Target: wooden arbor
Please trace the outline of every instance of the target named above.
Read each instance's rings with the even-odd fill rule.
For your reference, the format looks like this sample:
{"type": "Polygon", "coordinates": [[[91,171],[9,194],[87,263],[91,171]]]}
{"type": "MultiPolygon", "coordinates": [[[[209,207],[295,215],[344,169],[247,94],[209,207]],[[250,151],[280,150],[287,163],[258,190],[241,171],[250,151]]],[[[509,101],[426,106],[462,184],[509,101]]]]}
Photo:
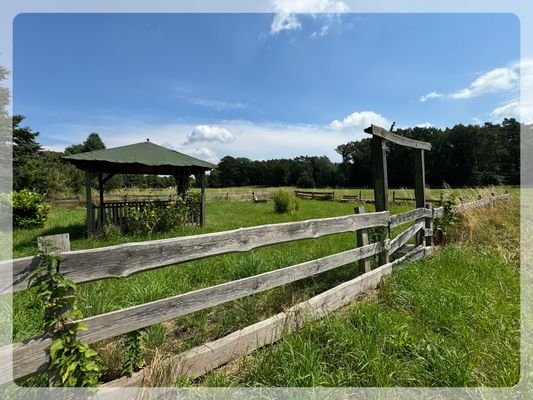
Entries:
{"type": "Polygon", "coordinates": [[[193,175],[201,182],[201,196],[199,226],[205,226],[205,191],[206,185],[205,172],[216,167],[215,165],[155,144],[148,141],[125,146],[77,154],[63,157],[67,161],[85,171],[85,181],[87,216],[87,232],[90,237],[96,229],[97,224],[103,226],[106,216],[106,211],[111,217],[113,223],[124,215],[126,207],[135,206],[132,202],[114,203],[112,212],[106,209],[106,205],[104,201],[104,187],[106,182],[116,174],[172,175],[176,178],[177,194],[181,196],[185,193],[188,177],[193,175]],[[99,206],[95,207],[92,199],[91,182],[93,178],[98,178],[99,198],[99,206]],[[99,209],[98,215],[94,212],[99,209]]]}
{"type": "MultiPolygon", "coordinates": [[[[372,125],[363,131],[372,135],[371,150],[374,187],[375,211],[389,211],[388,194],[387,159],[386,151],[388,141],[402,146],[411,148],[415,150],[415,196],[416,208],[422,208],[426,207],[425,187],[425,174],[424,151],[431,151],[431,144],[397,135],[378,126],[372,125]]],[[[420,235],[417,239],[417,244],[421,244],[424,237],[420,235]]],[[[382,259],[379,264],[389,261],[385,259],[382,259]]]]}

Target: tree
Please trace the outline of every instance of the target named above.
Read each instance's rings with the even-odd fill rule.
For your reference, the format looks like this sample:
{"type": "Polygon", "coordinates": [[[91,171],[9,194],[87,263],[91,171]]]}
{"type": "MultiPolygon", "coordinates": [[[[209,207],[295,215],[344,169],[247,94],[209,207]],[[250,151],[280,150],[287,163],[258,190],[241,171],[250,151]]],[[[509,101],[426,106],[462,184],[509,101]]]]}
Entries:
{"type": "Polygon", "coordinates": [[[84,142],[83,145],[83,151],[81,152],[88,152],[92,151],[105,149],[106,147],[105,145],[101,139],[98,133],[97,133],[92,132],[87,138],[84,142]]]}

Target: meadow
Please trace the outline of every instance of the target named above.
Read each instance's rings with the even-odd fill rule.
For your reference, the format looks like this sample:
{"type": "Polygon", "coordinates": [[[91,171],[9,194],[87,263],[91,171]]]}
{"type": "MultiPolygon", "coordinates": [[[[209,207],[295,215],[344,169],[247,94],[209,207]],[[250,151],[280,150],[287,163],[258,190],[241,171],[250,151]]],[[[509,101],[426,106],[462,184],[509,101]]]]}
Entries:
{"type": "MultiPolygon", "coordinates": [[[[435,318],[434,324],[445,326],[452,321],[469,330],[460,337],[469,338],[457,346],[467,346],[474,342],[480,346],[489,344],[508,356],[499,364],[479,358],[491,368],[503,365],[506,372],[497,375],[486,373],[487,378],[469,381],[452,375],[442,379],[442,384],[511,384],[517,375],[518,327],[518,261],[508,255],[518,253],[518,248],[509,248],[507,256],[492,252],[478,256],[488,247],[457,244],[443,251],[430,260],[419,261],[385,281],[376,298],[350,307],[321,322],[307,326],[302,333],[290,336],[279,344],[258,352],[257,356],[243,360],[237,373],[215,372],[196,382],[183,381],[179,384],[224,385],[346,385],[437,384],[440,378],[436,375],[435,379],[416,377],[425,367],[421,361],[389,378],[388,370],[404,366],[396,352],[402,353],[401,346],[391,347],[393,356],[383,357],[383,349],[377,344],[381,334],[408,343],[430,343],[454,354],[458,351],[440,342],[442,332],[423,337],[424,332],[433,332],[431,322],[412,316],[413,310],[422,305],[427,308],[419,311],[435,318]],[[473,304],[486,313],[492,312],[505,317],[501,322],[502,331],[486,331],[487,341],[480,341],[478,330],[472,331],[470,323],[452,318],[457,309],[446,307],[448,303],[465,310],[473,304]],[[369,358],[366,374],[375,378],[353,380],[355,376],[363,376],[349,358],[341,360],[349,344],[356,352],[355,341],[360,352],[371,349],[380,362],[369,358]],[[322,361],[322,356],[351,366],[338,376],[326,378],[319,372],[338,366],[322,361]],[[460,275],[475,267],[481,272],[472,274],[480,277],[466,285],[460,275]],[[305,379],[300,362],[308,366],[323,365],[305,379]],[[455,284],[462,285],[457,295],[449,284],[452,276],[456,276],[455,284]],[[478,291],[494,294],[489,299],[475,298],[478,291]],[[322,341],[329,335],[339,335],[325,341],[336,348],[323,348],[322,341]],[[370,322],[358,325],[361,330],[354,329],[353,321],[360,319],[370,322]],[[410,283],[409,291],[414,297],[405,300],[405,286],[410,283]],[[490,285],[504,285],[505,291],[500,293],[490,285]],[[374,337],[377,342],[369,348],[364,345],[374,337]],[[444,290],[444,297],[435,295],[437,289],[444,290]],[[471,303],[461,303],[458,299],[468,298],[471,303]],[[486,304],[496,303],[498,307],[487,308],[486,304]],[[405,311],[400,304],[407,304],[405,311]]],[[[144,272],[126,278],[102,280],[79,285],[79,305],[86,317],[253,275],[350,249],[355,245],[354,235],[350,233],[259,248],[243,254],[229,254],[144,272]]],[[[358,275],[358,265],[348,265],[341,268],[288,285],[147,328],[143,334],[147,365],[166,354],[180,352],[264,319],[312,296],[358,275]]],[[[207,203],[207,226],[182,228],[163,235],[152,235],[152,239],[226,230],[249,226],[352,214],[355,204],[306,200],[300,202],[300,210],[293,214],[275,214],[271,203],[231,202],[207,203]]],[[[46,226],[40,229],[16,230],[13,234],[13,256],[18,257],[36,254],[36,238],[41,235],[70,232],[72,249],[90,248],[147,239],[117,235],[88,240],[84,235],[85,209],[80,207],[54,207],[46,226]]],[[[42,312],[32,289],[13,295],[13,341],[27,339],[41,332],[42,312]]],[[[120,376],[124,356],[119,337],[94,345],[106,365],[105,380],[120,376]]],[[[414,208],[412,204],[392,205],[392,214],[414,208]]],[[[26,379],[24,384],[39,385],[44,383],[43,376],[26,379]]],[[[458,362],[436,352],[436,359],[444,359],[451,366],[458,362]]],[[[511,219],[517,206],[514,199],[512,213],[506,213],[511,219]]],[[[465,237],[456,243],[472,242],[472,238],[465,237]]],[[[473,231],[490,232],[481,225],[473,231]]],[[[373,211],[373,205],[366,204],[367,213],[373,211]]],[[[510,230],[511,244],[517,232],[510,230]]],[[[487,319],[480,319],[479,324],[487,323],[487,319]]],[[[514,220],[503,225],[514,226],[514,220]]]]}

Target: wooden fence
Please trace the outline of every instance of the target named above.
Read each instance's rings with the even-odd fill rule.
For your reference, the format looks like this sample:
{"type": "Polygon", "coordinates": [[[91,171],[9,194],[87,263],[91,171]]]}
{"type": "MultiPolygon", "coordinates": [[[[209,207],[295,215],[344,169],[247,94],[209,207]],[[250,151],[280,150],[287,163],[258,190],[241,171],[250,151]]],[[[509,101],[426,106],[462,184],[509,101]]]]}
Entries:
{"type": "Polygon", "coordinates": [[[335,194],[334,192],[325,192],[305,191],[296,191],[294,192],[296,197],[301,199],[322,200],[334,200],[335,194]]]}
{"type": "MultiPolygon", "coordinates": [[[[82,319],[89,329],[78,333],[78,338],[88,344],[120,335],[293,282],[358,261],[362,275],[297,305],[282,313],[211,343],[182,354],[172,361],[173,377],[186,372],[190,377],[196,377],[230,360],[280,338],[284,329],[296,329],[305,318],[316,318],[346,304],[365,290],[376,287],[383,275],[390,273],[396,265],[410,258],[417,258],[431,252],[434,218],[443,216],[443,207],[438,209],[422,208],[391,216],[389,211],[366,213],[359,209],[355,215],[259,226],[207,234],[142,242],[135,242],[94,249],[62,252],[59,270],[67,278],[77,283],[115,277],[124,277],[138,272],[231,252],[245,252],[258,247],[346,232],[357,232],[357,247],[353,249],[291,266],[154,301],[82,319]],[[380,241],[369,243],[367,231],[370,227],[380,229],[385,233],[380,241]],[[390,239],[390,228],[415,221],[395,238],[390,239]],[[394,254],[402,250],[414,236],[417,241],[400,258],[390,261],[394,254]],[[367,259],[379,255],[377,268],[371,269],[367,259]]],[[[48,352],[52,339],[45,335],[0,348],[0,359],[10,361],[0,365],[0,383],[45,371],[49,357],[48,352]]],[[[27,289],[27,274],[40,262],[38,255],[0,262],[0,293],[16,292],[27,289]]],[[[509,197],[505,195],[477,201],[471,205],[463,204],[464,208],[478,207],[509,197]]]]}

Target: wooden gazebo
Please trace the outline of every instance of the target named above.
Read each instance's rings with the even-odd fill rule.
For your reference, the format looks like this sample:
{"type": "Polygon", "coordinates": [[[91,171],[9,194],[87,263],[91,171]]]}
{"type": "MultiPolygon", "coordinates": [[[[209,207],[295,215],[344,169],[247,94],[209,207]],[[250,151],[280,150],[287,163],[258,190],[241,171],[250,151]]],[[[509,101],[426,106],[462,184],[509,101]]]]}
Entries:
{"type": "Polygon", "coordinates": [[[170,175],[175,177],[178,195],[183,196],[187,189],[188,178],[192,175],[201,183],[201,201],[198,205],[200,209],[198,222],[200,226],[205,226],[205,193],[206,183],[205,172],[217,167],[210,163],[155,144],[147,140],[146,142],[66,156],[62,158],[85,171],[85,180],[87,215],[87,232],[90,237],[98,226],[103,225],[106,218],[115,223],[122,218],[127,207],[136,206],[134,202],[122,202],[104,203],[104,186],[107,181],[116,174],[170,175]],[[98,178],[99,198],[99,205],[95,206],[92,199],[91,182],[94,177],[98,178]]]}

